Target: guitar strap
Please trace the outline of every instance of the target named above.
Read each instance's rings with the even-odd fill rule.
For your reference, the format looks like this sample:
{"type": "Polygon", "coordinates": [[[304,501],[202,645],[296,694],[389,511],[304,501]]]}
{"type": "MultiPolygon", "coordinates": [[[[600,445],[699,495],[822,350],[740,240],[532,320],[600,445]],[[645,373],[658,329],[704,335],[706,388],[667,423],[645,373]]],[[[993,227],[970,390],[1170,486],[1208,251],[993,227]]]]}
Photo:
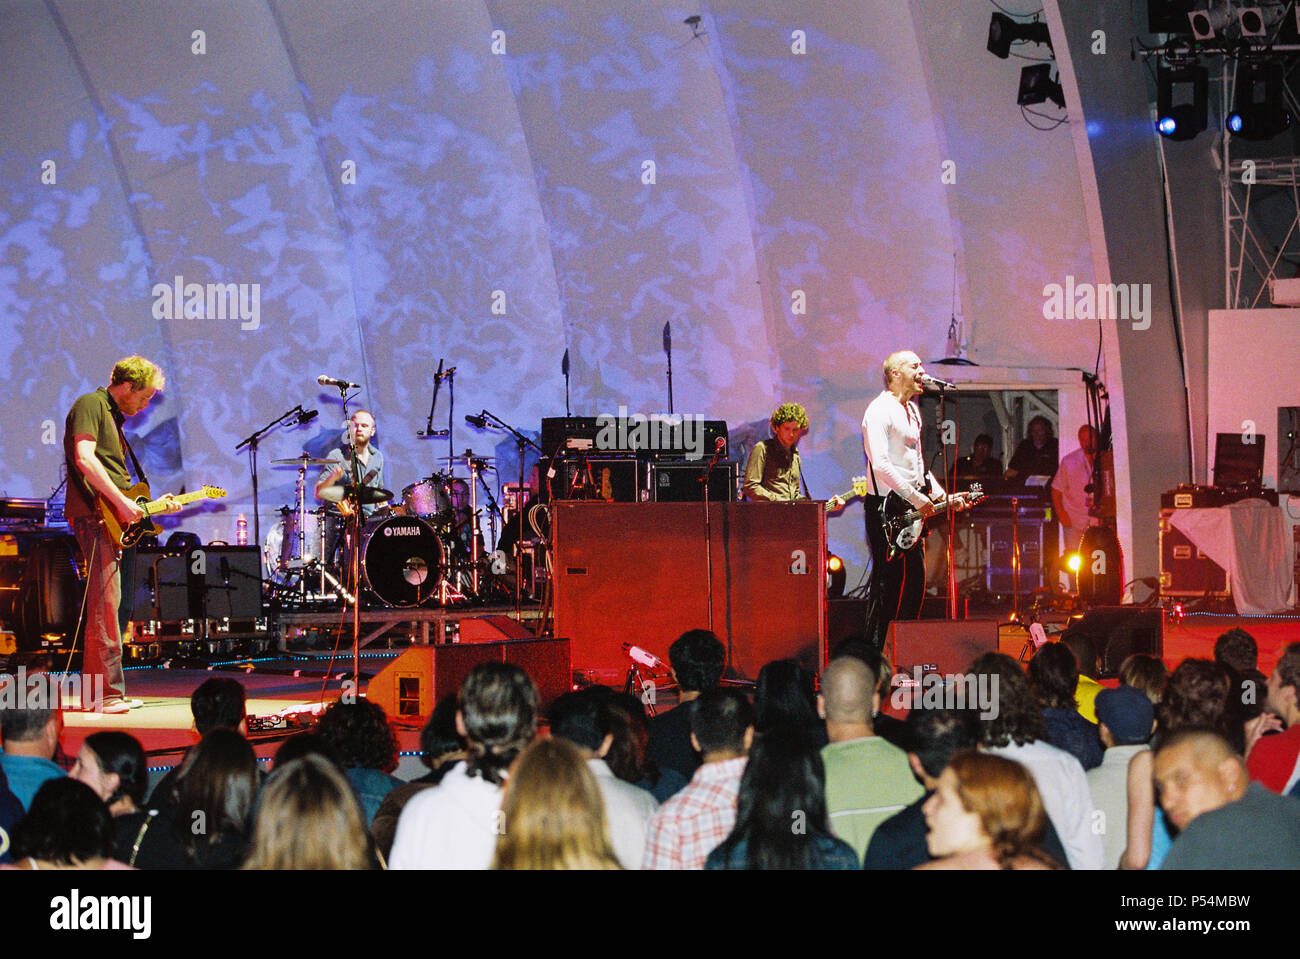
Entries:
{"type": "Polygon", "coordinates": [[[127,441],[122,426],[118,422],[117,427],[120,441],[130,460],[136,472],[138,481],[145,483],[147,487],[149,483],[146,475],[131,447],[127,441]]]}

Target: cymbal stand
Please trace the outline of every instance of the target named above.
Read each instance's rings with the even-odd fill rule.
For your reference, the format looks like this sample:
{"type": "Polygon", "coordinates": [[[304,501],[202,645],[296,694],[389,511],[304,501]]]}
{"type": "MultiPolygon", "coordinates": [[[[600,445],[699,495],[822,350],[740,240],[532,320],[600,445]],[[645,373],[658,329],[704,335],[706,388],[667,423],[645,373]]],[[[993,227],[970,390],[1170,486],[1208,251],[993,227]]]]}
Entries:
{"type": "Polygon", "coordinates": [[[360,535],[362,524],[362,509],[360,489],[362,476],[361,465],[357,456],[355,438],[352,434],[348,403],[347,384],[338,386],[343,407],[344,422],[348,424],[348,452],[350,467],[351,491],[343,501],[352,504],[352,514],[346,518],[345,547],[348,554],[347,587],[339,586],[346,604],[351,605],[353,661],[352,681],[354,685],[353,692],[359,695],[359,691],[356,687],[359,682],[360,607],[361,603],[360,586],[359,553],[360,535]],[[351,595],[347,592],[350,586],[351,595]]]}
{"type": "MultiPolygon", "coordinates": [[[[503,420],[489,411],[483,410],[481,414],[493,424],[513,435],[517,451],[518,461],[518,484],[521,491],[524,485],[524,462],[526,446],[532,446],[539,455],[544,455],[539,445],[503,420]]],[[[522,546],[524,539],[524,517],[525,511],[520,504],[517,513],[518,535],[515,542],[515,609],[517,619],[521,610],[522,546]]],[[[564,366],[566,381],[566,416],[568,409],[568,351],[566,350],[564,366]]]]}
{"type": "Polygon", "coordinates": [[[306,415],[301,403],[295,407],[285,412],[261,429],[240,441],[235,448],[236,453],[247,445],[249,449],[253,499],[254,525],[254,542],[260,545],[262,541],[260,531],[259,491],[257,461],[257,452],[261,438],[293,416],[298,418],[298,426],[312,418],[306,415]]]}

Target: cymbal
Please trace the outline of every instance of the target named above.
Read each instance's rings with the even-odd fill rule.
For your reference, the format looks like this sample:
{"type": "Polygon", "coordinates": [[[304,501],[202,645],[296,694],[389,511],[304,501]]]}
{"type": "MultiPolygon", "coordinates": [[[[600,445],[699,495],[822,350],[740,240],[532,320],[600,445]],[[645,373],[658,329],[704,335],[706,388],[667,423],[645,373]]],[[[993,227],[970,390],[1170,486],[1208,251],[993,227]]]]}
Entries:
{"type": "Polygon", "coordinates": [[[289,459],[277,459],[271,461],[272,465],[292,465],[297,466],[337,464],[337,461],[312,457],[305,453],[297,457],[289,459]]]}
{"type": "MultiPolygon", "coordinates": [[[[336,503],[353,497],[353,493],[359,489],[352,484],[327,486],[321,489],[318,494],[319,499],[336,503]]],[[[394,493],[385,489],[366,486],[360,486],[359,491],[360,504],[369,505],[388,501],[394,498],[394,493]]]]}

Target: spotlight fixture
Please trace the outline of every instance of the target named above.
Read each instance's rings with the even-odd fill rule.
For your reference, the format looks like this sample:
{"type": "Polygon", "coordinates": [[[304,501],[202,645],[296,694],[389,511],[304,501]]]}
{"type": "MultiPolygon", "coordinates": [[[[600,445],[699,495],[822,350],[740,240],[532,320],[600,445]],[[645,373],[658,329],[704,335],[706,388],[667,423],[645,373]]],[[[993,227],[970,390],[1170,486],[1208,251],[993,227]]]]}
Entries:
{"type": "Polygon", "coordinates": [[[1159,69],[1157,79],[1157,128],[1164,137],[1178,141],[1189,140],[1208,127],[1208,72],[1204,66],[1192,65],[1174,69],[1163,67],[1159,69]]]}
{"type": "Polygon", "coordinates": [[[827,590],[827,597],[832,599],[842,597],[846,586],[847,572],[840,557],[828,552],[826,568],[827,590]]]}
{"type": "Polygon", "coordinates": [[[1207,9],[1190,12],[1187,16],[1195,39],[1203,41],[1215,39],[1217,35],[1225,29],[1232,20],[1232,11],[1227,0],[1212,0],[1207,9]]]}
{"type": "Polygon", "coordinates": [[[1021,23],[1002,13],[996,11],[992,16],[988,34],[987,49],[1000,59],[1007,59],[1013,42],[1025,41],[1052,46],[1047,25],[1039,21],[1021,23]]]}
{"type": "Polygon", "coordinates": [[[1021,75],[1017,101],[1020,106],[1040,104],[1049,99],[1061,108],[1065,107],[1063,91],[1060,83],[1051,77],[1052,64],[1044,63],[1023,68],[1021,75]]]}
{"type": "Polygon", "coordinates": [[[1283,67],[1280,61],[1240,62],[1236,75],[1233,105],[1225,124],[1229,132],[1246,140],[1260,141],[1272,139],[1289,127],[1292,118],[1283,101],[1283,67]]]}

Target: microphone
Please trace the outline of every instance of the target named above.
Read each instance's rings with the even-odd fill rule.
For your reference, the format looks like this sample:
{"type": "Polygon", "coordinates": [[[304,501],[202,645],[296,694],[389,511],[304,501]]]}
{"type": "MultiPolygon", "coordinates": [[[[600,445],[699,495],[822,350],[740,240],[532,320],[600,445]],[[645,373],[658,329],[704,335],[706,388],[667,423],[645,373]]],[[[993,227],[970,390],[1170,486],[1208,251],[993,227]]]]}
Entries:
{"type": "Polygon", "coordinates": [[[671,354],[672,349],[671,326],[671,322],[669,321],[664,324],[662,336],[663,338],[663,348],[666,354],[671,354]]]}
{"type": "Polygon", "coordinates": [[[636,662],[649,668],[658,668],[663,665],[662,661],[653,654],[637,646],[625,643],[623,643],[622,647],[629,657],[636,662]]]}
{"type": "Polygon", "coordinates": [[[322,373],[317,379],[318,384],[325,386],[332,386],[344,390],[361,388],[359,384],[340,379],[330,377],[322,373]]]}
{"type": "Polygon", "coordinates": [[[567,377],[570,372],[570,364],[569,351],[566,347],[562,360],[561,369],[562,375],[567,377]]]}
{"type": "Polygon", "coordinates": [[[296,425],[302,425],[316,418],[320,414],[315,410],[307,411],[303,410],[299,410],[296,422],[296,425]]]}
{"type": "Polygon", "coordinates": [[[942,390],[947,389],[956,389],[956,384],[935,378],[927,374],[922,374],[920,379],[923,386],[942,390]]]}
{"type": "Polygon", "coordinates": [[[482,429],[486,427],[487,421],[485,415],[480,414],[478,415],[469,415],[465,416],[466,422],[478,429],[482,429]]]}

